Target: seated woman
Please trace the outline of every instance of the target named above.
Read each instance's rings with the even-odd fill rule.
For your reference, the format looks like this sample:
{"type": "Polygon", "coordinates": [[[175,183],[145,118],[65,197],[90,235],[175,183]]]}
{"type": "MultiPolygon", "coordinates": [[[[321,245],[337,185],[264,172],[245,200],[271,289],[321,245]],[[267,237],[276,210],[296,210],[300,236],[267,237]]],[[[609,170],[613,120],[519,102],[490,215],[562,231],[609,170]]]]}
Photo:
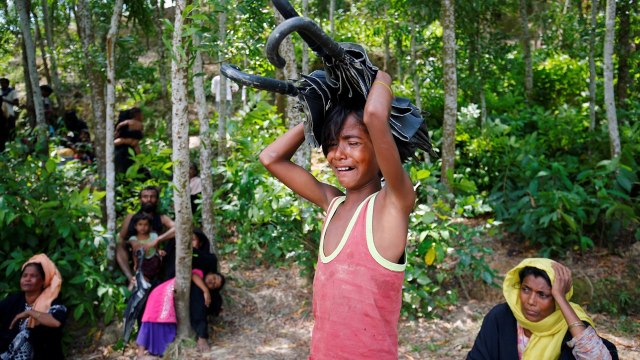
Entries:
{"type": "Polygon", "coordinates": [[[488,360],[515,359],[618,359],[617,351],[614,345],[598,336],[594,328],[594,323],[579,305],[568,302],[573,293],[571,273],[569,269],[561,264],[548,259],[536,258],[528,258],[508,272],[503,283],[503,293],[507,303],[497,305],[486,315],[473,347],[467,355],[467,359],[484,359],[488,360]]]}
{"type": "Polygon", "coordinates": [[[66,320],[67,310],[57,299],[62,283],[61,277],[56,267],[50,259],[44,254],[38,254],[29,259],[23,266],[20,281],[21,292],[10,295],[0,302],[0,359],[64,359],[62,348],[62,328],[66,320]]]}

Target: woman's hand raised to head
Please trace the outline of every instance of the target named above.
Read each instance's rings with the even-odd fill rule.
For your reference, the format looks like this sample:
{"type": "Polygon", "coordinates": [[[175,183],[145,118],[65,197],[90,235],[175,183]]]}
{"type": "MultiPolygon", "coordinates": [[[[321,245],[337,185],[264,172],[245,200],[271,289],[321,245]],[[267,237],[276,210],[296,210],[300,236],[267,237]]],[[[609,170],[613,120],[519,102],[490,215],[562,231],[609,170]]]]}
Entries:
{"type": "Polygon", "coordinates": [[[565,299],[565,295],[568,293],[572,286],[572,277],[571,272],[569,268],[557,262],[553,262],[552,266],[554,270],[555,274],[555,278],[552,287],[552,295],[557,302],[561,299],[565,299]]]}

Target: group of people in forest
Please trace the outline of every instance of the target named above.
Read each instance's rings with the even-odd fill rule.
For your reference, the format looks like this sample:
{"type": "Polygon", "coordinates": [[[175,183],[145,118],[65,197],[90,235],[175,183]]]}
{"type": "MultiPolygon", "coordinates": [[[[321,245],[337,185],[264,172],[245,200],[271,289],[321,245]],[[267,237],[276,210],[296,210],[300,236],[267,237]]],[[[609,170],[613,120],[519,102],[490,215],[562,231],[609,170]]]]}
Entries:
{"type": "MultiPolygon", "coordinates": [[[[390,75],[378,70],[362,106],[343,103],[333,104],[324,118],[318,140],[327,161],[342,188],[318,181],[312,173],[290,160],[306,139],[303,123],[293,127],[261,151],[259,159],[268,171],[294,192],[324,210],[326,214],[319,241],[318,259],[313,284],[313,325],[309,359],[398,359],[398,326],[402,299],[409,218],[417,200],[414,186],[403,166],[404,157],[390,127],[389,118],[394,98],[390,75]]],[[[573,291],[571,271],[565,266],[550,259],[526,258],[507,273],[503,285],[504,302],[496,306],[486,315],[472,348],[467,355],[467,359],[618,359],[615,345],[597,335],[594,322],[579,305],[570,302],[573,291]]],[[[175,337],[177,320],[173,300],[175,281],[175,231],[173,221],[158,210],[160,190],[154,187],[146,187],[139,192],[140,210],[124,218],[117,244],[117,262],[133,289],[137,284],[135,272],[142,272],[145,281],[153,284],[140,323],[137,340],[139,357],[162,355],[175,337]]],[[[60,290],[61,279],[52,262],[44,255],[38,255],[24,263],[20,285],[22,291],[0,302],[1,326],[0,359],[54,358],[59,354],[60,330],[66,319],[66,308],[55,300],[60,290]]],[[[209,350],[207,316],[220,314],[222,303],[221,291],[226,279],[219,271],[217,256],[210,251],[209,240],[201,231],[195,229],[192,239],[193,253],[190,298],[190,322],[197,335],[198,349],[209,350]]],[[[142,131],[142,116],[139,109],[130,109],[116,125],[115,147],[138,152],[142,131]]],[[[197,167],[193,167],[190,179],[197,178],[197,167]]],[[[197,180],[190,186],[197,190],[197,180]]]]}
{"type": "MultiPolygon", "coordinates": [[[[140,210],[134,214],[130,214],[125,217],[118,239],[116,259],[121,269],[129,281],[130,289],[136,286],[136,277],[133,272],[141,271],[145,280],[151,283],[152,287],[141,319],[137,340],[139,357],[144,357],[148,353],[155,356],[161,356],[175,337],[177,320],[173,304],[173,295],[175,271],[175,234],[174,223],[169,217],[158,212],[158,205],[160,193],[158,188],[150,186],[142,189],[139,196],[140,210]],[[138,251],[145,251],[140,264],[134,255],[138,251]],[[133,258],[133,269],[129,264],[133,258]]],[[[190,293],[190,323],[196,333],[198,348],[203,351],[209,349],[208,340],[209,336],[207,319],[209,315],[218,316],[222,308],[222,298],[220,292],[225,283],[225,277],[219,272],[217,256],[211,252],[209,239],[201,230],[195,229],[192,238],[193,253],[192,266],[192,281],[190,293]]]]}

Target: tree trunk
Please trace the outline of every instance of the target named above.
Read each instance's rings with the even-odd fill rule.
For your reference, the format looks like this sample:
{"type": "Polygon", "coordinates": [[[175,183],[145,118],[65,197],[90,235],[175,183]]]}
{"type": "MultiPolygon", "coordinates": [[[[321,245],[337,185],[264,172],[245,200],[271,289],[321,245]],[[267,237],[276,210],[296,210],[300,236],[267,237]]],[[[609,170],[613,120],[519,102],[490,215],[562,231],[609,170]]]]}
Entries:
{"type": "MultiPolygon", "coordinates": [[[[309,48],[307,44],[303,40],[302,47],[302,62],[301,67],[303,75],[304,74],[309,74],[309,48]]],[[[308,0],[303,0],[302,5],[302,14],[304,17],[308,17],[308,0]]]]}
{"type": "Polygon", "coordinates": [[[454,173],[455,149],[456,117],[457,113],[457,90],[456,57],[455,22],[455,0],[442,0],[443,47],[444,97],[443,135],[442,156],[442,165],[441,180],[450,193],[453,191],[453,187],[449,180],[449,175],[454,173]]]}
{"type": "MultiPolygon", "coordinates": [[[[161,93],[162,99],[167,99],[167,85],[166,56],[166,50],[164,44],[161,44],[158,49],[159,53],[158,66],[158,71],[161,87],[161,93]]],[[[164,4],[164,0],[159,0],[156,15],[157,13],[157,17],[155,22],[156,26],[157,36],[161,38],[163,35],[164,4]]]]}
{"type": "Polygon", "coordinates": [[[106,87],[107,98],[106,99],[105,132],[106,138],[105,143],[106,147],[105,151],[106,169],[106,202],[107,224],[107,232],[109,235],[109,241],[107,249],[107,258],[111,267],[115,261],[116,236],[115,184],[114,147],[114,136],[116,115],[115,114],[115,86],[116,82],[115,71],[115,43],[117,39],[118,27],[122,11],[123,4],[123,0],[116,0],[114,7],[109,30],[106,39],[107,82],[106,87]]]}
{"type": "Polygon", "coordinates": [[[618,79],[616,85],[616,99],[619,107],[624,107],[627,96],[628,88],[631,82],[631,78],[629,66],[629,59],[632,53],[631,32],[631,24],[630,19],[631,13],[635,0],[625,0],[620,1],[619,14],[618,47],[617,45],[618,75],[618,79]]]}
{"type": "MultiPolygon", "coordinates": [[[[34,105],[33,98],[34,98],[33,91],[30,81],[25,81],[26,98],[26,102],[25,106],[26,108],[29,125],[30,128],[35,129],[37,125],[34,105]]],[[[27,52],[24,37],[21,38],[22,61],[23,75],[24,79],[30,79],[31,75],[30,74],[29,63],[27,59],[27,52]]]]}
{"type": "Polygon", "coordinates": [[[44,40],[41,33],[38,17],[35,11],[31,11],[33,17],[35,32],[35,41],[38,45],[41,55],[42,63],[44,70],[45,77],[47,80],[47,84],[52,84],[51,75],[47,59],[48,57],[47,50],[46,52],[45,47],[44,40]]]}
{"type": "MultiPolygon", "coordinates": [[[[200,130],[199,134],[200,138],[200,175],[202,186],[202,208],[201,206],[203,231],[210,241],[210,250],[217,254],[216,240],[214,222],[213,195],[213,183],[211,171],[212,158],[211,143],[211,133],[209,125],[209,114],[207,108],[206,98],[204,84],[204,76],[200,75],[193,75],[193,82],[194,94],[196,105],[200,130]]],[[[195,56],[193,64],[193,74],[204,74],[202,55],[198,48],[200,44],[200,36],[195,32],[192,37],[195,50],[195,56]]]]}
{"type": "Polygon", "coordinates": [[[332,37],[335,36],[335,0],[330,0],[329,7],[329,13],[330,29],[330,33],[332,37]]]}
{"type": "Polygon", "coordinates": [[[29,17],[29,10],[26,6],[26,2],[18,1],[14,3],[19,16],[19,22],[24,42],[27,61],[27,65],[29,72],[29,79],[24,80],[29,82],[31,87],[37,127],[37,151],[44,156],[48,156],[48,147],[47,126],[45,117],[43,100],[39,86],[39,79],[35,59],[35,45],[32,38],[31,33],[29,17]]]}
{"type": "Polygon", "coordinates": [[[104,102],[105,94],[105,81],[100,66],[97,62],[91,49],[95,42],[94,35],[95,31],[92,20],[88,0],[77,0],[76,20],[82,44],[82,48],[85,58],[85,72],[89,80],[90,94],[91,101],[94,119],[93,123],[94,129],[94,139],[99,177],[101,181],[105,181],[106,177],[106,141],[105,106],[104,102]]]}
{"type": "Polygon", "coordinates": [[[525,70],[524,86],[525,90],[525,98],[527,101],[531,101],[533,92],[533,71],[530,36],[529,30],[528,19],[527,0],[519,0],[519,8],[521,27],[521,41],[523,49],[523,59],[525,70]]]}
{"type": "Polygon", "coordinates": [[[608,123],[611,157],[614,158],[619,156],[621,152],[621,148],[617,120],[614,91],[613,76],[613,50],[615,39],[616,0],[606,0],[606,24],[603,61],[604,73],[604,88],[605,104],[608,123]]]}
{"type": "Polygon", "coordinates": [[[404,82],[403,76],[404,77],[402,64],[403,64],[402,60],[404,56],[404,52],[402,38],[402,34],[400,34],[402,33],[396,34],[396,69],[397,73],[396,78],[400,83],[404,82]]]}
{"type": "MultiPolygon", "coordinates": [[[[296,63],[295,50],[291,37],[285,38],[280,47],[280,54],[285,59],[286,63],[283,69],[283,76],[285,80],[294,80],[298,78],[298,75],[296,63]]],[[[286,121],[289,128],[291,128],[303,121],[303,114],[295,109],[295,100],[290,97],[284,97],[285,105],[283,117],[286,121]]],[[[294,162],[300,166],[308,169],[309,167],[311,154],[308,146],[301,146],[294,156],[294,162]]],[[[280,13],[274,9],[277,24],[281,23],[284,19],[280,13]]]]}
{"type": "Polygon", "coordinates": [[[191,328],[189,318],[189,300],[191,281],[192,250],[191,245],[192,227],[191,229],[192,219],[188,186],[189,158],[187,104],[187,71],[188,61],[182,40],[184,23],[183,12],[186,6],[186,0],[175,0],[175,16],[172,43],[171,81],[172,89],[172,99],[173,175],[176,240],[175,309],[178,320],[177,339],[185,339],[191,336],[191,328]]]}
{"type": "Polygon", "coordinates": [[[597,73],[595,61],[595,44],[597,21],[597,16],[599,3],[598,0],[592,0],[591,9],[589,44],[589,70],[590,74],[589,79],[589,93],[590,127],[589,126],[590,132],[594,130],[596,126],[596,84],[596,79],[597,73]]]}
{"type": "MultiPolygon", "coordinates": [[[[224,162],[226,158],[226,141],[227,133],[226,129],[227,111],[226,107],[227,107],[226,100],[227,96],[226,91],[226,83],[227,79],[221,73],[219,82],[220,90],[219,89],[220,96],[218,106],[218,161],[224,162]]],[[[218,39],[220,46],[219,60],[222,64],[223,56],[223,52],[226,36],[226,11],[222,11],[218,14],[219,26],[219,39],[218,39]]],[[[224,0],[221,2],[221,6],[225,7],[224,0]]]]}
{"type": "Polygon", "coordinates": [[[58,73],[57,60],[57,56],[55,52],[55,44],[53,40],[53,27],[51,18],[49,14],[48,4],[47,0],[42,0],[43,21],[45,29],[45,35],[51,63],[51,75],[54,86],[56,90],[56,95],[58,106],[61,111],[64,111],[65,107],[65,97],[66,93],[63,87],[58,73]]]}
{"type": "MultiPolygon", "coordinates": [[[[382,63],[382,68],[385,72],[389,72],[389,66],[391,66],[391,32],[389,29],[389,22],[385,22],[384,27],[384,60],[382,63]]],[[[387,6],[385,6],[385,15],[387,12],[387,6]]]]}
{"type": "MultiPolygon", "coordinates": [[[[413,86],[415,101],[415,105],[419,108],[421,108],[420,81],[420,77],[418,75],[416,62],[412,60],[410,73],[412,74],[413,82],[413,86]]],[[[411,24],[411,37],[410,44],[411,48],[410,51],[412,59],[417,59],[417,53],[416,30],[417,24],[411,24]]]]}

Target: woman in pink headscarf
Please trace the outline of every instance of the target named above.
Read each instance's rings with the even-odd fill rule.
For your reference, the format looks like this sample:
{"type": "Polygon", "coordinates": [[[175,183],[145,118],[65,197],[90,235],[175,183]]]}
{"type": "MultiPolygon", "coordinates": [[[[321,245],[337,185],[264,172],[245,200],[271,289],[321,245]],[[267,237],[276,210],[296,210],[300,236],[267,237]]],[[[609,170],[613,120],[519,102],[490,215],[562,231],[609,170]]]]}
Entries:
{"type": "Polygon", "coordinates": [[[38,254],[29,259],[22,267],[20,282],[21,291],[10,295],[0,302],[0,359],[4,360],[9,359],[27,360],[50,359],[55,360],[64,358],[61,341],[62,337],[62,327],[66,321],[67,309],[57,299],[62,283],[62,279],[54,263],[45,254],[38,254]]]}

